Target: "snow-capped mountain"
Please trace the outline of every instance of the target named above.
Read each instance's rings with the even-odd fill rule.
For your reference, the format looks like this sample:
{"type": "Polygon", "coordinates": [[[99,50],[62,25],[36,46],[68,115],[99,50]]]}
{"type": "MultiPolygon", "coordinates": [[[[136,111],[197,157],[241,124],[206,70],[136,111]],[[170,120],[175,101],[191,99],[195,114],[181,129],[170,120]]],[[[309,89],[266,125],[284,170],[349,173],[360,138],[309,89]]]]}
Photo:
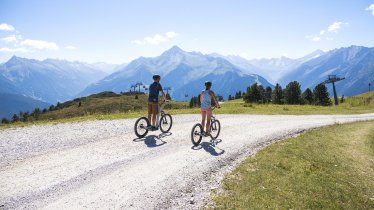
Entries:
{"type": "Polygon", "coordinates": [[[86,95],[108,90],[116,92],[127,91],[131,88],[131,85],[137,82],[141,82],[148,85],[152,82],[152,75],[156,73],[161,75],[162,79],[161,83],[166,87],[168,86],[172,87],[171,93],[173,98],[179,100],[185,100],[187,96],[198,95],[204,87],[204,81],[209,80],[213,82],[213,89],[219,94],[227,98],[229,94],[233,94],[239,90],[244,90],[255,81],[265,86],[273,86],[267,80],[260,76],[255,74],[250,74],[242,70],[225,59],[220,57],[214,57],[209,55],[205,55],[199,52],[188,52],[184,51],[178,47],[174,46],[157,57],[149,58],[141,57],[131,62],[124,68],[87,87],[80,95],[86,95]]]}
{"type": "Polygon", "coordinates": [[[85,64],[93,69],[95,69],[104,72],[109,75],[110,74],[126,66],[127,65],[126,63],[122,64],[113,64],[102,62],[98,62],[94,63],[85,63],[85,64]]]}
{"type": "Polygon", "coordinates": [[[321,50],[317,50],[303,57],[297,59],[293,59],[283,56],[276,58],[253,59],[249,60],[249,63],[259,69],[260,73],[262,71],[266,78],[267,78],[271,81],[278,81],[279,78],[293,70],[299,66],[303,63],[316,58],[326,53],[321,50]]]}
{"type": "MultiPolygon", "coordinates": [[[[336,75],[340,77],[345,77],[346,79],[336,83],[337,90],[339,95],[343,95],[350,96],[362,93],[367,91],[369,82],[373,84],[374,80],[374,48],[370,48],[359,46],[348,47],[332,50],[316,58],[310,60],[302,64],[297,68],[285,75],[280,80],[280,84],[285,85],[291,81],[299,81],[303,89],[309,88],[313,88],[318,84],[327,79],[328,75],[336,75]]],[[[330,92],[331,94],[331,85],[328,85],[330,92]]]]}
{"type": "Polygon", "coordinates": [[[307,61],[318,57],[324,54],[324,52],[320,50],[317,50],[303,57],[297,59],[293,59],[283,56],[277,58],[273,58],[253,59],[249,60],[237,55],[229,55],[225,56],[215,53],[210,54],[211,56],[224,58],[233,64],[238,67],[244,72],[251,74],[257,74],[262,76],[270,82],[275,83],[279,78],[296,68],[303,63],[307,61]]]}
{"type": "Polygon", "coordinates": [[[0,66],[0,81],[1,87],[0,92],[18,94],[50,103],[55,103],[71,99],[88,85],[102,78],[106,75],[104,72],[94,69],[87,65],[79,62],[70,62],[62,60],[52,59],[48,59],[41,61],[13,56],[10,60],[0,66]]]}

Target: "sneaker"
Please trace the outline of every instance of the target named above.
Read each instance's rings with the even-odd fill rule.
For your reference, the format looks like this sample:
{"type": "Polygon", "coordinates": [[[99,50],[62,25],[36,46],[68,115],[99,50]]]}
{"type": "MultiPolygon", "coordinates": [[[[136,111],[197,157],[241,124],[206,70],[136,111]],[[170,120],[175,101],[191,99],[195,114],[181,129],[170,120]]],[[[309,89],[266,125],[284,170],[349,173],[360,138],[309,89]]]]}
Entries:
{"type": "Polygon", "coordinates": [[[206,135],[205,131],[202,131],[201,134],[202,136],[206,136],[206,135]]]}
{"type": "Polygon", "coordinates": [[[156,131],[157,129],[157,127],[156,126],[152,126],[151,130],[152,128],[152,131],[156,131]]]}

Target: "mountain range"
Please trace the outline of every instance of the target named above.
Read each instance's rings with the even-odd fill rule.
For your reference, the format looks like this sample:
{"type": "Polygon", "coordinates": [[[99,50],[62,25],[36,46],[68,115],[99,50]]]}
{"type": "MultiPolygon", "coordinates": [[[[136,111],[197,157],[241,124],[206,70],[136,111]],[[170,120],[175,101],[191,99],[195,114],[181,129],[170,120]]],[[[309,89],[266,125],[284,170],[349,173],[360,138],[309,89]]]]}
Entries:
{"type": "Polygon", "coordinates": [[[165,87],[171,87],[170,93],[173,99],[180,100],[187,100],[192,96],[196,96],[204,87],[204,83],[207,79],[213,82],[213,90],[225,98],[239,90],[244,91],[250,85],[255,82],[272,87],[274,83],[279,83],[284,87],[291,81],[295,80],[300,82],[303,90],[307,88],[312,88],[326,79],[328,75],[335,74],[346,79],[337,83],[338,94],[348,96],[362,93],[367,91],[369,82],[374,83],[374,48],[355,46],[346,47],[325,52],[318,50],[298,59],[292,59],[285,57],[266,59],[254,59],[250,60],[237,56],[224,56],[216,53],[208,54],[203,54],[199,52],[187,52],[176,46],[174,46],[159,56],[153,57],[140,57],[127,64],[117,65],[102,63],[89,64],[77,61],[73,62],[55,59],[48,59],[41,61],[13,56],[10,60],[0,65],[0,93],[8,93],[0,95],[1,108],[5,111],[4,104],[11,104],[14,109],[21,111],[29,111],[36,106],[22,107],[16,105],[24,101],[30,100],[30,104],[37,104],[36,101],[41,103],[52,104],[72,99],[79,96],[84,96],[104,91],[111,91],[118,92],[129,91],[134,84],[143,83],[140,87],[143,91],[152,81],[152,75],[156,73],[162,76],[161,84],[165,87]],[[15,100],[17,94],[22,100],[15,100]]]}
{"type": "Polygon", "coordinates": [[[80,62],[71,62],[63,60],[53,59],[48,59],[41,61],[13,56],[12,58],[5,63],[0,65],[0,94],[1,108],[0,117],[8,117],[3,113],[17,113],[20,111],[30,111],[35,108],[44,108],[51,104],[68,100],[73,98],[86,87],[90,84],[109,74],[102,70],[104,68],[109,71],[110,66],[101,66],[101,70],[96,64],[88,64],[80,62]]]}
{"type": "MultiPolygon", "coordinates": [[[[313,88],[318,84],[326,80],[329,75],[336,75],[339,77],[344,77],[345,79],[336,83],[336,87],[339,95],[343,95],[350,96],[359,94],[368,91],[368,83],[374,83],[374,48],[371,48],[359,46],[351,46],[348,47],[337,49],[327,52],[316,58],[303,63],[296,68],[280,78],[279,83],[284,86],[290,82],[295,80],[301,83],[303,89],[309,88],[313,88]]],[[[328,85],[329,92],[332,93],[332,86],[328,85]]]]}
{"type": "Polygon", "coordinates": [[[188,52],[184,51],[178,47],[175,46],[158,56],[153,58],[147,58],[141,57],[131,62],[124,68],[87,87],[80,95],[84,96],[99,92],[110,90],[116,92],[125,91],[130,89],[132,84],[137,82],[141,82],[147,85],[152,82],[152,75],[158,73],[162,78],[161,83],[165,87],[172,87],[170,92],[173,98],[177,100],[185,100],[187,95],[189,97],[198,95],[204,87],[204,82],[208,80],[212,81],[214,90],[225,98],[239,90],[243,91],[250,85],[256,82],[265,86],[274,86],[258,74],[249,73],[234,65],[224,58],[205,55],[199,52],[188,52]]]}

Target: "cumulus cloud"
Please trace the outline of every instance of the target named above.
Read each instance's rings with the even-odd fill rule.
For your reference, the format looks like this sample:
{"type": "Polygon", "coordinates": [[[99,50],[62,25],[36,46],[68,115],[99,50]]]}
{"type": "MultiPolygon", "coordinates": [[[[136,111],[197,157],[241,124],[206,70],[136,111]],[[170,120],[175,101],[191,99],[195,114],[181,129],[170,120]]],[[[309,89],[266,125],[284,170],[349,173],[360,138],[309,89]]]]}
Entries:
{"type": "Polygon", "coordinates": [[[69,45],[69,46],[64,47],[69,50],[73,50],[78,49],[74,46],[69,45]]]}
{"type": "Polygon", "coordinates": [[[5,23],[1,23],[0,26],[0,30],[7,31],[14,31],[15,29],[13,26],[5,23]]]}
{"type": "Polygon", "coordinates": [[[312,41],[320,41],[321,39],[321,37],[316,36],[312,38],[312,41]]]}
{"type": "Polygon", "coordinates": [[[133,43],[140,45],[148,45],[146,44],[153,45],[157,45],[161,43],[166,42],[174,38],[178,35],[176,32],[166,32],[164,35],[156,34],[154,36],[150,37],[145,37],[141,40],[134,40],[133,43]]]}
{"type": "Polygon", "coordinates": [[[334,39],[329,35],[335,34],[333,33],[338,33],[339,30],[344,26],[346,26],[350,24],[347,22],[336,21],[331,24],[325,29],[320,30],[319,34],[318,35],[306,36],[306,38],[311,39],[309,40],[317,42],[322,40],[326,40],[330,41],[334,39]]]}
{"type": "Polygon", "coordinates": [[[22,46],[24,46],[32,48],[41,50],[45,49],[48,50],[59,50],[59,46],[55,43],[41,40],[38,40],[26,39],[19,44],[22,46]]]}
{"type": "Polygon", "coordinates": [[[31,51],[24,48],[0,48],[0,52],[31,52],[31,51]]]}
{"type": "Polygon", "coordinates": [[[348,25],[348,23],[340,22],[336,21],[330,25],[327,30],[330,32],[332,32],[337,33],[340,28],[344,25],[348,25]]]}
{"type": "Polygon", "coordinates": [[[11,35],[3,38],[0,39],[3,41],[7,43],[14,43],[18,42],[19,38],[19,37],[15,35],[11,35]]]}
{"type": "Polygon", "coordinates": [[[371,11],[372,15],[374,15],[374,4],[372,4],[364,10],[369,11],[371,11]]]}
{"type": "Polygon", "coordinates": [[[167,32],[166,35],[166,37],[171,39],[172,38],[176,37],[177,35],[177,33],[173,32],[167,32]]]}
{"type": "MultiPolygon", "coordinates": [[[[0,46],[0,52],[8,52],[12,53],[17,52],[34,52],[38,50],[59,50],[59,46],[56,43],[42,40],[26,39],[24,39],[20,33],[11,25],[5,23],[1,23],[0,26],[0,31],[12,31],[13,34],[5,37],[0,38],[0,43],[4,46],[0,46]]],[[[73,46],[67,46],[67,49],[71,49],[76,48],[73,46]]]]}

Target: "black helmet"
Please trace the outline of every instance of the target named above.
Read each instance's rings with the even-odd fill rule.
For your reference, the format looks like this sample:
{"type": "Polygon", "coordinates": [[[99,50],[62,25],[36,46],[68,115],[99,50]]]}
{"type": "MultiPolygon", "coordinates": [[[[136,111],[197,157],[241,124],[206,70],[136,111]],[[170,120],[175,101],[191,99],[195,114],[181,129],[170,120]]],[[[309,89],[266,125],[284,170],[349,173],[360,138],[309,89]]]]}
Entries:
{"type": "Polygon", "coordinates": [[[212,84],[212,82],[210,81],[206,81],[205,84],[205,86],[211,86],[212,84]]]}
{"type": "Polygon", "coordinates": [[[156,74],[154,74],[153,77],[153,79],[160,79],[161,78],[160,75],[156,74]]]}

